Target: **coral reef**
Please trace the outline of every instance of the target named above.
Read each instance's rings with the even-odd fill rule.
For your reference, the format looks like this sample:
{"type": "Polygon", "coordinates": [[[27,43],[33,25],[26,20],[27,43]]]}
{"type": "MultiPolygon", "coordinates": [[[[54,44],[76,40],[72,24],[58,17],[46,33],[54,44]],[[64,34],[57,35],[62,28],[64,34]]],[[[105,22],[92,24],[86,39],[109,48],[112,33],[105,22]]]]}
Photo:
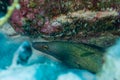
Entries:
{"type": "MultiPolygon", "coordinates": [[[[4,27],[6,28],[0,28],[0,31],[4,32],[10,36],[13,34],[12,39],[5,35],[0,33],[0,48],[0,80],[11,80],[9,79],[16,80],[27,80],[25,79],[34,80],[44,80],[42,79],[49,80],[62,80],[66,79],[77,80],[119,80],[120,73],[119,64],[120,56],[119,52],[120,44],[120,40],[115,44],[117,45],[112,46],[114,43],[116,38],[120,37],[120,0],[0,0],[0,26],[4,27]],[[31,40],[25,41],[28,39],[23,39],[21,35],[27,35],[33,41],[31,37],[41,37],[48,40],[47,42],[42,42],[36,43],[37,47],[32,43],[28,42],[31,40]],[[2,25],[7,21],[11,24],[14,29],[13,31],[4,26],[2,25]],[[72,44],[75,42],[85,42],[88,44],[72,44]],[[84,70],[75,69],[71,68],[71,65],[79,68],[84,70]],[[19,38],[15,38],[14,34],[21,34],[19,38]],[[91,43],[99,46],[91,45],[91,43]],[[35,46],[39,51],[35,50],[35,46]],[[55,42],[54,40],[60,40],[55,42]],[[67,42],[61,42],[65,40],[67,42]],[[97,53],[101,53],[98,56],[97,53]],[[48,41],[52,40],[50,43],[48,41]],[[100,70],[100,72],[97,71],[100,70]]],[[[39,38],[36,39],[39,41],[39,38]]]]}
{"type": "Polygon", "coordinates": [[[111,0],[107,1],[108,0],[103,1],[105,0],[84,0],[51,0],[53,1],[45,0],[21,0],[20,3],[21,4],[21,8],[20,10],[16,10],[13,15],[10,22],[11,22],[12,25],[17,32],[25,35],[34,36],[40,36],[45,37],[49,36],[58,37],[59,35],[61,36],[65,36],[71,34],[73,37],[73,34],[78,34],[76,33],[81,31],[75,31],[81,29],[81,25],[84,29],[87,29],[86,32],[89,30],[90,31],[94,31],[95,28],[96,33],[101,27],[101,31],[103,27],[103,31],[110,28],[110,29],[113,29],[115,25],[113,24],[116,23],[118,19],[119,20],[118,14],[119,10],[119,0],[114,0],[116,1],[111,0]],[[61,17],[63,20],[61,21],[57,20],[61,17]],[[68,21],[68,22],[64,23],[63,23],[65,20],[68,21]],[[69,19],[65,19],[67,17],[69,17],[69,19]],[[82,16],[77,16],[79,15],[84,15],[82,16]],[[89,25],[90,23],[90,26],[87,26],[87,24],[89,25]],[[69,20],[71,23],[69,24],[69,20]],[[103,23],[103,25],[100,24],[103,23]],[[83,18],[84,16],[84,20],[83,18]],[[91,21],[92,19],[92,23],[91,21]],[[97,29],[96,27],[97,25],[97,29]],[[112,25],[112,28],[111,27],[112,25]]]}

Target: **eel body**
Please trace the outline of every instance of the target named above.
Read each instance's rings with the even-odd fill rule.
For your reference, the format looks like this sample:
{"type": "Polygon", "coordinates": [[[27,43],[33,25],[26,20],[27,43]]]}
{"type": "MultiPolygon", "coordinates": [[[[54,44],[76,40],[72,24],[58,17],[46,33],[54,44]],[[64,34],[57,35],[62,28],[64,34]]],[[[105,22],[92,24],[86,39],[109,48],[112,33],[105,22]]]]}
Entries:
{"type": "Polygon", "coordinates": [[[103,56],[105,51],[104,48],[96,46],[91,44],[81,43],[70,42],[62,41],[53,41],[51,42],[33,42],[32,44],[33,48],[34,48],[40,51],[55,57],[56,58],[60,60],[65,64],[70,67],[73,68],[85,69],[94,73],[95,73],[101,69],[103,61],[103,56]]]}

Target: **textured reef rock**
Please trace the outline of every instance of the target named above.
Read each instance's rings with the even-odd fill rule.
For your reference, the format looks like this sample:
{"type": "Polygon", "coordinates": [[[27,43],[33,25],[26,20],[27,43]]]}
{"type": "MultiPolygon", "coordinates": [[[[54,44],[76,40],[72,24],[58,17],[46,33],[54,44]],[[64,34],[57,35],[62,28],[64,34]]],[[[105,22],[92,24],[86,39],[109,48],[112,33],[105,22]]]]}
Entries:
{"type": "Polygon", "coordinates": [[[1,28],[0,26],[0,32],[2,32],[2,33],[12,36],[10,35],[15,35],[16,33],[16,32],[13,28],[9,23],[5,23],[1,28]]]}
{"type": "MultiPolygon", "coordinates": [[[[50,32],[54,32],[54,30],[57,30],[57,27],[52,28],[49,20],[48,15],[47,13],[50,13],[46,11],[50,10],[49,9],[49,7],[48,3],[49,5],[48,1],[46,5],[46,1],[42,0],[22,0],[20,1],[21,7],[21,9],[20,10],[16,10],[13,14],[13,17],[11,19],[12,21],[10,22],[14,25],[13,26],[17,32],[23,32],[25,34],[32,34],[32,35],[36,33],[39,33],[41,30],[42,26],[46,27],[47,25],[49,29],[49,30],[48,34],[50,32]]],[[[43,33],[44,31],[46,29],[43,29],[43,33]]]]}
{"type": "Polygon", "coordinates": [[[119,18],[117,17],[120,7],[119,8],[119,3],[120,1],[118,0],[112,1],[114,0],[100,0],[77,0],[37,0],[20,0],[21,8],[20,10],[15,10],[12,17],[10,21],[15,30],[19,33],[27,35],[37,36],[39,35],[44,37],[51,36],[55,37],[62,36],[73,35],[78,33],[76,32],[81,32],[82,28],[87,32],[89,31],[93,31],[95,30],[93,29],[98,29],[94,31],[103,30],[101,29],[104,27],[103,31],[110,28],[111,29],[116,28],[114,24],[114,23],[117,24],[119,23],[119,18]],[[64,20],[60,21],[57,19],[61,18],[64,20]],[[69,19],[64,19],[67,17],[69,19]],[[77,16],[80,15],[82,16],[77,16]],[[103,25],[100,24],[102,23],[103,25]],[[117,12],[117,16],[116,14],[117,12]],[[70,24],[69,22],[70,20],[70,24]],[[64,22],[66,23],[63,23],[64,22]]]}

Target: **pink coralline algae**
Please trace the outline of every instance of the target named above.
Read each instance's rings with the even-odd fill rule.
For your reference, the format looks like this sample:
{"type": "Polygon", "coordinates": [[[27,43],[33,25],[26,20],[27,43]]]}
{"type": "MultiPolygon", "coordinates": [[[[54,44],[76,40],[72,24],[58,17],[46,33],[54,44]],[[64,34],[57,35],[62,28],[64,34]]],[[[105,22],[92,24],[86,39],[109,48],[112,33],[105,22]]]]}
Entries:
{"type": "MultiPolygon", "coordinates": [[[[61,24],[59,23],[56,24],[56,22],[53,22],[51,21],[60,15],[63,14],[65,15],[70,12],[74,12],[81,9],[82,11],[83,9],[90,10],[100,10],[104,9],[100,7],[104,7],[107,8],[108,7],[113,8],[115,8],[111,6],[115,4],[109,3],[108,5],[106,1],[106,4],[109,6],[105,6],[106,5],[102,6],[102,1],[98,0],[95,1],[95,0],[86,1],[82,0],[20,0],[20,4],[21,6],[20,10],[15,10],[11,18],[10,22],[12,26],[13,26],[16,31],[17,32],[23,34],[34,35],[36,33],[40,33],[48,35],[62,31],[64,27],[62,26],[62,22],[61,24]],[[88,7],[86,7],[87,5],[85,4],[89,3],[88,7]],[[97,5],[98,4],[100,5],[97,5]]],[[[117,10],[118,8],[120,6],[117,6],[117,10]]],[[[98,15],[98,17],[100,13],[101,14],[100,12],[98,15]]]]}
{"type": "Polygon", "coordinates": [[[20,0],[20,4],[21,6],[20,10],[15,10],[12,16],[10,21],[16,31],[16,32],[24,34],[24,33],[32,35],[33,34],[37,32],[39,33],[48,34],[54,33],[59,31],[60,29],[59,30],[60,25],[52,25],[52,24],[48,18],[48,14],[47,14],[49,10],[49,7],[47,10],[45,6],[47,6],[47,4],[45,4],[45,0],[20,0]]]}
{"type": "Polygon", "coordinates": [[[61,24],[57,22],[53,22],[52,24],[48,21],[47,20],[41,29],[41,32],[46,34],[50,34],[55,32],[59,32],[62,28],[61,29],[61,24]]]}

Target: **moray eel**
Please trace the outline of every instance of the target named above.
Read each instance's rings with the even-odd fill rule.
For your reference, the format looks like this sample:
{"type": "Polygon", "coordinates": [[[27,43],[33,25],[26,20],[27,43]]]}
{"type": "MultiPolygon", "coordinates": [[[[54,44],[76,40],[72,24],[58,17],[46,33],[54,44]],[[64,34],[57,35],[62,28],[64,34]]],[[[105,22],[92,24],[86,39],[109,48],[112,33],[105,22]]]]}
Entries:
{"type": "Polygon", "coordinates": [[[7,12],[7,7],[9,3],[9,0],[0,0],[0,18],[4,16],[5,16],[5,15],[7,12]]]}
{"type": "Polygon", "coordinates": [[[95,73],[99,71],[101,69],[103,61],[103,57],[105,50],[104,48],[96,46],[96,45],[89,44],[83,43],[68,42],[64,41],[54,41],[50,42],[33,42],[32,44],[33,48],[34,48],[40,51],[55,57],[56,58],[63,62],[63,63],[71,68],[85,69],[91,72],[95,73]]]}

